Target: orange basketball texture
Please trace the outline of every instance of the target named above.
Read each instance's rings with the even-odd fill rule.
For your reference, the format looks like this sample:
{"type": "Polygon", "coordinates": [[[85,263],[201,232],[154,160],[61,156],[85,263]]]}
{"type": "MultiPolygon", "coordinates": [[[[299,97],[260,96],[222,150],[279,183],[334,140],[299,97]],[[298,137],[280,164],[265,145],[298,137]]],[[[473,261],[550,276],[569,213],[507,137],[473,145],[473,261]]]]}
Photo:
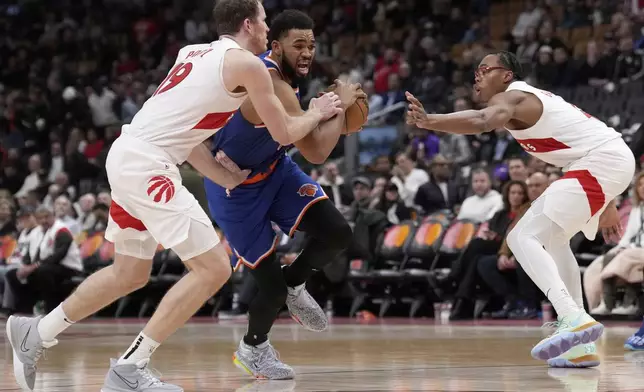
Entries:
{"type": "Polygon", "coordinates": [[[348,134],[360,131],[364,125],[367,121],[369,110],[369,108],[367,100],[363,98],[358,98],[356,102],[347,109],[345,115],[345,123],[346,133],[348,134]]]}

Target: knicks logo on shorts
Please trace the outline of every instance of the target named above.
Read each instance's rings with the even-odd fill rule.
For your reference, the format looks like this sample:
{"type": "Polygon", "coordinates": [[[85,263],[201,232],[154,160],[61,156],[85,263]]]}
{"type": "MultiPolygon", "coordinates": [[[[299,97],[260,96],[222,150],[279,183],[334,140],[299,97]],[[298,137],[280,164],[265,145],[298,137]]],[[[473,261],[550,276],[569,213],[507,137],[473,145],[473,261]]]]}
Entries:
{"type": "Polygon", "coordinates": [[[303,197],[307,196],[309,197],[313,197],[317,194],[318,189],[317,185],[311,184],[304,184],[299,188],[298,192],[299,196],[303,197]]]}
{"type": "Polygon", "coordinates": [[[157,203],[161,202],[166,203],[171,200],[175,193],[175,186],[169,178],[165,176],[155,176],[148,181],[149,186],[146,193],[150,196],[154,195],[153,196],[153,201],[157,203]]]}

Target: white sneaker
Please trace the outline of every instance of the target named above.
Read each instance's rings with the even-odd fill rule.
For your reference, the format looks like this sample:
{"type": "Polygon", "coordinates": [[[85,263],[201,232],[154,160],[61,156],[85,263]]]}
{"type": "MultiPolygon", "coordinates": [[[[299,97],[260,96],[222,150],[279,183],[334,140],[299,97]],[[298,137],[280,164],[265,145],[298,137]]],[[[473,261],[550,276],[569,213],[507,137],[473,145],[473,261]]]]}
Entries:
{"type": "Polygon", "coordinates": [[[535,359],[546,360],[557,357],[568,351],[575,346],[583,344],[587,344],[596,341],[602,334],[604,329],[603,325],[595,320],[584,311],[581,311],[566,317],[559,317],[557,322],[552,323],[557,328],[553,334],[542,340],[532,349],[531,354],[535,359]]]}
{"type": "Polygon", "coordinates": [[[636,315],[639,309],[638,306],[632,305],[629,306],[621,306],[617,307],[612,310],[611,314],[616,315],[636,315]]]}
{"type": "Polygon", "coordinates": [[[310,331],[319,332],[324,331],[328,326],[328,320],[325,313],[315,300],[307,291],[304,284],[296,287],[288,287],[288,295],[286,300],[286,304],[293,319],[310,331]]]}
{"type": "Polygon", "coordinates": [[[611,312],[611,310],[607,308],[606,304],[602,301],[599,306],[591,310],[590,314],[593,315],[609,315],[611,312]]]}

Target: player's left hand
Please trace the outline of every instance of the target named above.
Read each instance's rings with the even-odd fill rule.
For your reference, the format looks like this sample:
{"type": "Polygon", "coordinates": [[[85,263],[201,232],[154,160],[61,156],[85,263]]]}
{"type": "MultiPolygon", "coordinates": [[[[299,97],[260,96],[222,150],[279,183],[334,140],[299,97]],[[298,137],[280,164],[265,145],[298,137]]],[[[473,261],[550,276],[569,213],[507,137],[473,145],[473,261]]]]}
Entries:
{"type": "Polygon", "coordinates": [[[337,94],[340,99],[341,103],[341,107],[345,110],[355,103],[357,99],[361,98],[366,99],[367,96],[361,88],[361,85],[358,83],[349,84],[344,82],[337,78],[329,88],[330,89],[337,94]]]}
{"type": "Polygon", "coordinates": [[[604,240],[608,243],[618,243],[621,238],[623,234],[623,229],[620,220],[619,214],[616,207],[614,203],[610,203],[601,215],[599,219],[599,228],[601,229],[604,240]]]}
{"type": "Polygon", "coordinates": [[[405,92],[406,97],[409,103],[406,119],[406,123],[410,125],[415,125],[419,127],[427,120],[427,114],[422,104],[414,95],[409,92],[405,92]]]}

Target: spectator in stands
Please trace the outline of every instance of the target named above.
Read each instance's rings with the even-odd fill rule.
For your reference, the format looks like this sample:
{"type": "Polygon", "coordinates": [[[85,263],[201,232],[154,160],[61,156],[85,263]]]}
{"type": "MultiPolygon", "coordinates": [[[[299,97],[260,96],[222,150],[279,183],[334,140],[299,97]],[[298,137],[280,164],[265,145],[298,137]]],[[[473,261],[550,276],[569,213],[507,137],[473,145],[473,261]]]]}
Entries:
{"type": "Polygon", "coordinates": [[[510,180],[514,181],[518,181],[527,182],[528,178],[528,169],[526,164],[523,158],[515,156],[508,159],[508,171],[510,180]]]}
{"type": "Polygon", "coordinates": [[[340,174],[336,163],[329,162],[325,164],[318,182],[322,187],[325,193],[338,209],[348,207],[353,202],[353,197],[351,189],[340,174]]]}
{"type": "Polygon", "coordinates": [[[58,174],[64,172],[65,166],[64,157],[62,153],[62,148],[60,142],[52,142],[50,149],[50,161],[48,179],[50,183],[54,182],[58,174]]]}
{"type": "Polygon", "coordinates": [[[496,260],[496,254],[506,235],[512,222],[522,209],[527,210],[527,188],[524,182],[517,181],[511,181],[503,188],[502,208],[491,217],[481,231],[479,236],[470,242],[462,255],[453,265],[448,278],[457,284],[456,300],[449,319],[458,319],[471,318],[473,314],[473,306],[474,302],[473,293],[477,279],[477,264],[482,256],[491,256],[496,260]]]}
{"type": "Polygon", "coordinates": [[[519,60],[522,64],[531,64],[533,60],[536,56],[537,51],[540,45],[537,34],[537,30],[536,25],[527,28],[525,36],[520,39],[520,43],[516,51],[516,55],[519,60]]]}
{"type": "Polygon", "coordinates": [[[96,204],[96,197],[92,193],[88,193],[81,196],[77,202],[73,204],[73,207],[77,216],[78,216],[77,221],[80,226],[82,231],[86,231],[94,225],[92,211],[93,208],[96,204]]]}
{"type": "Polygon", "coordinates": [[[520,13],[512,30],[512,35],[516,38],[522,38],[527,36],[529,32],[529,29],[538,26],[544,13],[543,9],[537,6],[534,1],[529,0],[525,2],[525,6],[524,10],[520,13]]]}
{"type": "Polygon", "coordinates": [[[554,35],[554,28],[552,20],[544,20],[541,24],[539,28],[539,34],[540,48],[546,46],[550,47],[554,52],[554,49],[561,47],[565,47],[565,45],[561,39],[554,35]]]}
{"type": "Polygon", "coordinates": [[[614,81],[622,83],[628,83],[640,79],[644,74],[644,59],[640,51],[635,51],[633,47],[633,40],[631,35],[620,39],[619,47],[620,52],[617,58],[613,78],[614,81]]]}
{"type": "Polygon", "coordinates": [[[77,217],[72,207],[72,204],[69,198],[65,195],[61,195],[56,198],[54,204],[54,208],[53,208],[56,219],[61,221],[64,225],[71,233],[74,237],[81,233],[81,227],[77,220],[77,217]]]}
{"type": "Polygon", "coordinates": [[[413,209],[405,205],[405,204],[400,197],[397,185],[390,183],[385,186],[383,194],[376,205],[375,209],[385,213],[390,223],[395,224],[411,219],[412,219],[412,213],[413,209]]]}
{"type": "MultiPolygon", "coordinates": [[[[458,167],[464,166],[474,161],[474,155],[471,149],[470,145],[466,136],[457,134],[439,132],[438,135],[440,139],[439,148],[440,153],[458,167]]],[[[464,99],[457,99],[454,103],[454,111],[461,111],[471,109],[470,103],[464,99]]]]}
{"type": "Polygon", "coordinates": [[[437,154],[430,164],[430,177],[429,181],[420,186],[414,199],[414,204],[422,209],[423,213],[428,215],[440,210],[448,210],[453,211],[461,203],[463,199],[459,188],[455,181],[451,180],[451,163],[443,154],[437,154]]]}
{"type": "MultiPolygon", "coordinates": [[[[16,233],[16,227],[13,215],[13,209],[12,205],[10,201],[5,199],[0,199],[0,237],[12,235],[16,233]]],[[[0,258],[3,257],[1,254],[0,258]]]]}
{"type": "Polygon", "coordinates": [[[547,45],[542,45],[539,49],[537,63],[534,68],[534,77],[538,85],[544,88],[551,88],[555,87],[558,75],[558,70],[556,65],[553,60],[553,48],[547,45]]]}
{"type": "MultiPolygon", "coordinates": [[[[479,258],[477,266],[478,274],[486,284],[497,295],[505,299],[505,304],[502,309],[491,314],[491,318],[529,319],[537,317],[537,294],[536,287],[514,258],[505,254],[493,254],[479,258]]],[[[526,211],[530,204],[526,183],[519,181],[511,181],[504,187],[504,209],[494,216],[500,215],[506,219],[507,224],[501,238],[504,242],[508,232],[526,211]]]]}
{"type": "Polygon", "coordinates": [[[554,86],[559,87],[569,87],[575,85],[576,81],[576,65],[570,60],[569,56],[568,49],[564,47],[559,47],[554,50],[554,62],[557,73],[554,82],[554,86]]]}
{"type": "Polygon", "coordinates": [[[596,41],[592,40],[587,43],[586,57],[585,60],[577,70],[577,83],[581,85],[587,85],[599,87],[607,83],[608,79],[608,70],[606,67],[606,62],[602,61],[602,57],[598,49],[598,45],[596,41]]]}
{"type": "Polygon", "coordinates": [[[41,227],[37,224],[33,209],[26,208],[19,211],[17,216],[20,233],[17,239],[17,243],[13,252],[6,260],[5,265],[0,265],[0,318],[4,318],[17,310],[15,295],[10,285],[6,283],[5,278],[8,271],[22,267],[26,255],[29,254],[30,259],[35,259],[43,234],[41,227]]]}
{"type": "Polygon", "coordinates": [[[457,217],[460,220],[471,220],[478,223],[489,220],[495,213],[503,208],[503,199],[501,194],[495,190],[491,188],[492,183],[489,173],[484,169],[475,169],[472,174],[471,186],[474,194],[464,200],[457,217]]]}
{"type": "Polygon", "coordinates": [[[480,153],[481,160],[491,162],[500,162],[512,156],[516,156],[522,153],[522,150],[520,146],[507,130],[503,129],[496,129],[489,139],[485,140],[480,148],[480,153]]]}
{"type": "Polygon", "coordinates": [[[545,173],[541,172],[535,172],[530,175],[527,181],[529,199],[532,202],[538,198],[546,189],[549,185],[549,181],[548,177],[545,173]]]}
{"type": "Polygon", "coordinates": [[[396,164],[392,170],[392,177],[391,182],[398,186],[401,198],[405,204],[410,207],[414,205],[414,201],[419,187],[429,181],[429,176],[425,170],[416,167],[416,163],[410,155],[405,152],[400,152],[396,158],[396,164]]]}
{"type": "Polygon", "coordinates": [[[583,277],[586,296],[592,314],[602,315],[609,314],[629,315],[637,313],[638,309],[635,303],[641,289],[641,283],[644,279],[643,271],[644,267],[644,171],[637,175],[634,188],[632,208],[624,234],[618,244],[605,255],[601,256],[591,263],[583,277]],[[625,282],[625,292],[621,307],[616,307],[616,299],[618,279],[625,282]]]}
{"type": "Polygon", "coordinates": [[[353,179],[353,196],[354,200],[352,204],[352,208],[368,208],[371,201],[370,196],[372,189],[372,182],[367,178],[363,176],[358,176],[353,179]]]}
{"type": "Polygon", "coordinates": [[[43,170],[40,157],[38,154],[34,154],[29,158],[28,162],[28,166],[29,174],[25,178],[21,188],[16,194],[16,196],[25,196],[28,192],[36,190],[40,187],[43,181],[44,170],[43,170]]]}
{"type": "Polygon", "coordinates": [[[111,206],[112,200],[111,195],[109,191],[102,191],[98,193],[97,198],[97,202],[101,204],[103,204],[109,207],[111,206]]]}
{"type": "Polygon", "coordinates": [[[18,269],[10,271],[6,274],[6,279],[19,303],[18,308],[28,308],[32,306],[38,301],[45,301],[45,311],[49,312],[56,308],[69,293],[64,290],[63,282],[83,271],[83,267],[78,246],[76,245],[70,232],[61,221],[56,219],[52,210],[46,207],[42,206],[35,211],[36,218],[44,234],[35,257],[31,260],[31,255],[26,253],[24,259],[24,265],[18,269]]]}

